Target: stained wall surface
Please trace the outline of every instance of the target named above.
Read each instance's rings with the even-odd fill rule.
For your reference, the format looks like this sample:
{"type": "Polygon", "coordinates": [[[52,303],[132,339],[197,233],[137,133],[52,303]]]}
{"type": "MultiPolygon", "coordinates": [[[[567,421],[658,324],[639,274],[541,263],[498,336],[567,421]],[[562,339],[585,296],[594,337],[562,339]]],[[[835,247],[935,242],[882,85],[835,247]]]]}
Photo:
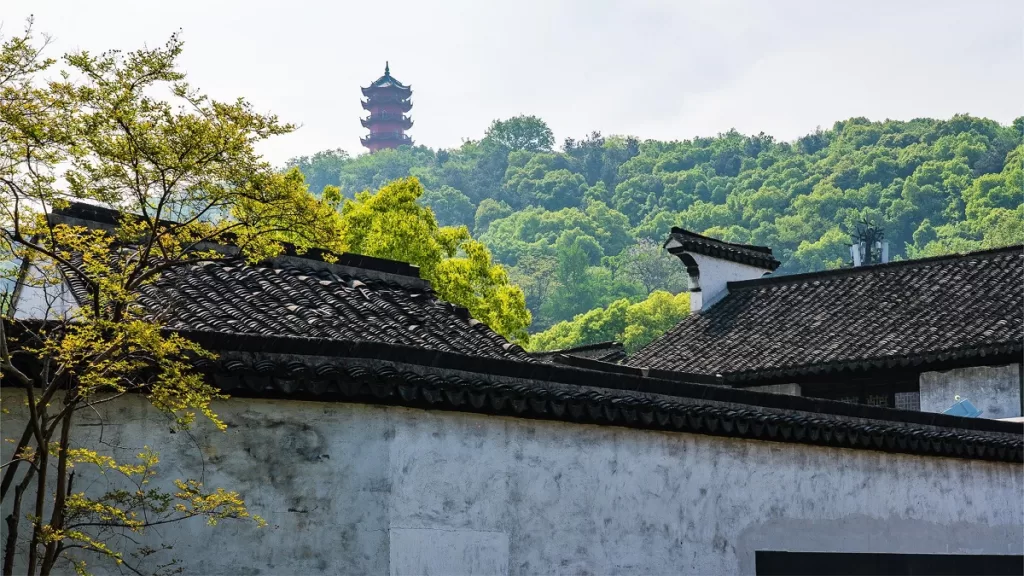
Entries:
{"type": "Polygon", "coordinates": [[[1022,416],[1021,409],[1021,365],[1016,363],[1002,366],[987,366],[962,368],[941,372],[925,372],[920,375],[920,392],[921,410],[928,412],[942,412],[954,405],[956,396],[968,400],[978,409],[983,411],[980,417],[996,419],[1022,416]]]}
{"type": "MultiPolygon", "coordinates": [[[[230,427],[223,433],[204,426],[187,433],[168,434],[169,422],[138,398],[124,398],[79,421],[80,438],[125,457],[148,445],[161,453],[163,476],[202,478],[207,486],[236,489],[270,525],[261,529],[229,521],[212,528],[197,520],[152,529],[144,543],[174,546],[148,562],[179,558],[188,574],[538,574],[754,574],[756,550],[931,553],[1021,554],[1024,549],[1023,479],[1020,465],[904,455],[498,417],[352,404],[233,399],[220,403],[216,409],[230,427]]],[[[17,428],[19,402],[6,391],[4,404],[14,410],[3,422],[4,437],[17,428]]],[[[78,477],[75,483],[94,492],[108,486],[106,479],[78,477]]],[[[95,573],[118,572],[97,561],[89,562],[95,573]]]]}

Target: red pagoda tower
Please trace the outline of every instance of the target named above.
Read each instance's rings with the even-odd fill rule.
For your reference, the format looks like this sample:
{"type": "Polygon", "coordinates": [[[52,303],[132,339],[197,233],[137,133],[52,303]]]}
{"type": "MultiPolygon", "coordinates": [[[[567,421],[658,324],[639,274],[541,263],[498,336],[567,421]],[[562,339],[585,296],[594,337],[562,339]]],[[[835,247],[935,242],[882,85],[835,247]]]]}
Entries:
{"type": "Polygon", "coordinates": [[[361,139],[361,144],[372,152],[386,148],[396,148],[401,145],[410,145],[414,142],[404,132],[412,127],[413,121],[404,114],[411,110],[412,104],[410,100],[412,92],[411,87],[403,84],[391,76],[388,63],[386,63],[384,75],[365,88],[360,88],[367,99],[361,102],[363,108],[370,112],[370,117],[361,119],[362,126],[370,130],[370,134],[361,139]]]}

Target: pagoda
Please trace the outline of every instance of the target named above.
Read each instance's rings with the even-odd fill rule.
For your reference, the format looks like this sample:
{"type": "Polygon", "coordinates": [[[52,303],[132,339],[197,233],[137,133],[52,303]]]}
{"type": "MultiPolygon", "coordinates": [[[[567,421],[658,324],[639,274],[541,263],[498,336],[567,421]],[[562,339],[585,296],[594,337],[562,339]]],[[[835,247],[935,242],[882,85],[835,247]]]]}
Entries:
{"type": "Polygon", "coordinates": [[[409,112],[412,106],[410,99],[412,92],[411,87],[403,84],[391,76],[388,63],[386,63],[384,74],[369,86],[361,89],[366,99],[361,102],[363,109],[370,112],[370,116],[361,120],[362,126],[370,130],[370,134],[361,139],[361,144],[372,152],[386,148],[396,148],[402,145],[410,145],[414,142],[404,132],[412,127],[413,122],[405,113],[409,112]]]}

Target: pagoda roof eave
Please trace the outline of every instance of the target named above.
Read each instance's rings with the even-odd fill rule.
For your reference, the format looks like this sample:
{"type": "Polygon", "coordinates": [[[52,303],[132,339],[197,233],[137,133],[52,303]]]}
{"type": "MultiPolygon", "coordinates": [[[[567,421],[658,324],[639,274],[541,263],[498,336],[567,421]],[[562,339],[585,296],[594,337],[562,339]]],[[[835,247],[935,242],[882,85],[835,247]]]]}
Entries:
{"type": "Polygon", "coordinates": [[[389,133],[372,133],[360,138],[361,142],[365,145],[372,142],[389,143],[397,142],[400,145],[413,145],[413,139],[402,132],[391,132],[389,133]]]}
{"type": "Polygon", "coordinates": [[[360,137],[361,146],[369,148],[371,144],[382,144],[382,147],[389,148],[396,148],[402,146],[415,146],[414,141],[410,138],[407,140],[381,140],[370,137],[360,137]],[[392,143],[397,142],[397,145],[392,143]]]}
{"type": "Polygon", "coordinates": [[[375,83],[368,87],[361,88],[362,94],[369,98],[372,94],[379,93],[394,92],[411,95],[412,91],[411,86],[407,86],[399,84],[393,84],[379,85],[375,83]]]}
{"type": "Polygon", "coordinates": [[[371,111],[374,106],[387,105],[396,107],[403,112],[409,112],[413,105],[411,101],[407,100],[383,102],[383,103],[363,100],[365,101],[361,101],[361,105],[364,110],[371,111]]]}
{"type": "Polygon", "coordinates": [[[397,118],[377,118],[372,116],[368,118],[361,118],[360,121],[363,127],[368,128],[375,124],[382,123],[388,123],[395,124],[401,127],[402,129],[407,130],[411,129],[414,123],[412,120],[407,117],[397,118]]]}

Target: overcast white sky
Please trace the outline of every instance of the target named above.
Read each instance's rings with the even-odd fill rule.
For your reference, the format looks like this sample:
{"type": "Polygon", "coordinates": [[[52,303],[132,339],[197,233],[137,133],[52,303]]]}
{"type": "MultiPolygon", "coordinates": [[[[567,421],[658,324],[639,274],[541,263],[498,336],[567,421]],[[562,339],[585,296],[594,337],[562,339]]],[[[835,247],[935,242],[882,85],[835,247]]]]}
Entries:
{"type": "Polygon", "coordinates": [[[262,109],[302,126],[296,133],[269,142],[262,150],[274,162],[332,147],[360,153],[360,89],[381,75],[388,59],[394,76],[413,87],[413,139],[433,148],[458,146],[463,138],[479,138],[491,120],[521,114],[537,114],[550,124],[558,140],[599,130],[606,134],[633,134],[642,138],[681,139],[735,129],[745,133],[765,132],[787,140],[848,117],[890,118],[945,117],[963,111],[1007,123],[1024,114],[1024,0],[809,1],[476,0],[191,1],[2,0],[0,10],[5,35],[17,32],[30,12],[36,15],[36,29],[54,36],[52,56],[73,49],[130,49],[161,44],[179,27],[187,46],[182,63],[193,84],[219,98],[245,97],[262,109]]]}

